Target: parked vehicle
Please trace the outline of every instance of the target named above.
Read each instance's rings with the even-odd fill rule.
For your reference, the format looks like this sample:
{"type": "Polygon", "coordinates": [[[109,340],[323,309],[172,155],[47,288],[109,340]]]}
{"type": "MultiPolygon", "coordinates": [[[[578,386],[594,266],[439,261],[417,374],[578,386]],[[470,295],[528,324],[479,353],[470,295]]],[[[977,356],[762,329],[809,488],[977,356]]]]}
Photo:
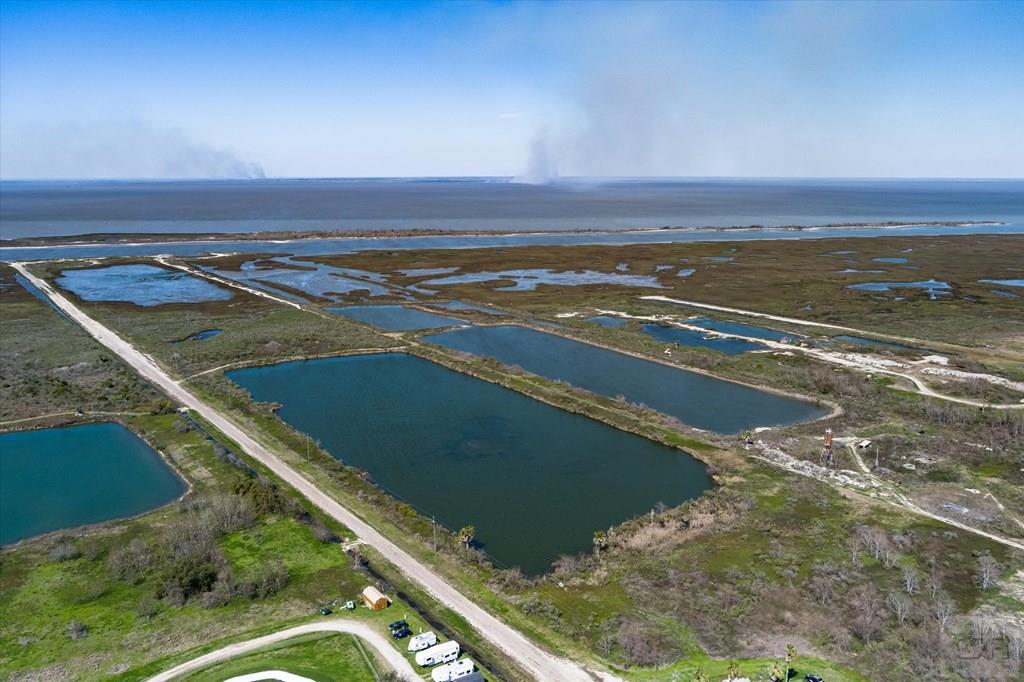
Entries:
{"type": "Polygon", "coordinates": [[[431,674],[433,682],[449,682],[466,678],[473,674],[475,666],[471,659],[466,658],[439,667],[434,669],[431,674]]]}
{"type": "Polygon", "coordinates": [[[453,662],[458,658],[460,651],[460,647],[457,641],[448,641],[431,647],[416,653],[415,660],[418,666],[433,666],[453,662]]]}
{"type": "Polygon", "coordinates": [[[805,677],[806,682],[824,682],[823,678],[815,674],[807,673],[805,677]]]}
{"type": "Polygon", "coordinates": [[[325,607],[321,607],[319,611],[321,615],[326,616],[331,615],[332,613],[332,609],[327,606],[323,606],[325,607]]]}
{"type": "Polygon", "coordinates": [[[410,636],[412,633],[411,629],[407,626],[403,626],[396,629],[391,630],[391,635],[394,639],[399,640],[406,637],[410,636]]]}
{"type": "Polygon", "coordinates": [[[403,628],[407,628],[408,624],[406,620],[403,619],[390,623],[389,628],[392,632],[398,629],[403,628]]]}
{"type": "Polygon", "coordinates": [[[414,636],[411,638],[407,649],[409,653],[413,653],[424,650],[437,644],[437,638],[434,632],[429,631],[414,636]]]}

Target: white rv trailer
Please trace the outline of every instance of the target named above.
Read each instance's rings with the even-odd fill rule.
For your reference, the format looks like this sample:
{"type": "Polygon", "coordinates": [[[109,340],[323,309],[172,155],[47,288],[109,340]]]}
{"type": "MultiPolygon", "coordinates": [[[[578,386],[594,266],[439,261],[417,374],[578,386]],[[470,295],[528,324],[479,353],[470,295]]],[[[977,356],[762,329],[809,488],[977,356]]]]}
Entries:
{"type": "Polygon", "coordinates": [[[447,664],[434,669],[431,674],[433,682],[450,682],[468,677],[474,673],[474,662],[470,659],[466,658],[452,663],[447,664]]]}
{"type": "Polygon", "coordinates": [[[434,632],[429,631],[411,637],[409,641],[407,650],[411,653],[418,652],[433,646],[437,643],[437,638],[434,632]]]}
{"type": "Polygon", "coordinates": [[[460,651],[459,644],[455,641],[449,641],[431,647],[420,652],[416,653],[415,660],[418,665],[423,666],[433,666],[454,661],[458,658],[460,651]]]}

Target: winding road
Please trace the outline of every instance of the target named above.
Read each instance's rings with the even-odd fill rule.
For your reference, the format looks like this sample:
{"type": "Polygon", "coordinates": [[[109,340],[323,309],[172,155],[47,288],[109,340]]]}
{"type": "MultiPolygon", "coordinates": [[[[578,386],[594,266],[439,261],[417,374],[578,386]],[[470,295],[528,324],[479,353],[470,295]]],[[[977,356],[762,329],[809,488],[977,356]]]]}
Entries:
{"type": "Polygon", "coordinates": [[[619,679],[609,674],[587,670],[577,663],[544,650],[515,629],[492,615],[460,592],[442,577],[410,555],[288,465],[223,413],[201,399],[168,374],[155,360],[85,313],[46,281],[30,272],[25,263],[15,262],[10,264],[88,333],[175,401],[197,413],[232,440],[247,454],[297,490],[321,510],[351,530],[365,543],[373,547],[399,570],[437,600],[460,615],[488,642],[505,653],[530,675],[538,680],[568,682],[619,679]]]}
{"type": "MultiPolygon", "coordinates": [[[[385,637],[362,622],[344,619],[332,619],[300,625],[267,635],[229,645],[191,660],[148,678],[147,682],[167,682],[188,673],[197,671],[223,661],[256,651],[265,647],[305,634],[331,632],[352,634],[359,637],[375,649],[391,668],[413,680],[418,679],[419,675],[405,657],[392,646],[385,637]]],[[[263,676],[252,678],[261,680],[270,679],[265,672],[263,676]]]]}

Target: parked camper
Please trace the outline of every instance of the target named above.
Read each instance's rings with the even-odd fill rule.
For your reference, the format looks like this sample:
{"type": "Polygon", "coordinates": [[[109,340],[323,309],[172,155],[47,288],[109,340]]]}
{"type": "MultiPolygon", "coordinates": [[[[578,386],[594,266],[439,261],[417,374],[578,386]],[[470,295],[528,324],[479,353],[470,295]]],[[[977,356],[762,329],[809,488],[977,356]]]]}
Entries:
{"type": "Polygon", "coordinates": [[[413,636],[408,643],[408,652],[412,653],[424,650],[435,645],[437,642],[437,638],[434,632],[430,631],[413,636]]]}
{"type": "Polygon", "coordinates": [[[453,662],[458,658],[460,651],[459,644],[455,641],[448,641],[418,652],[415,657],[416,663],[421,666],[433,666],[441,664],[453,662]]]}
{"type": "Polygon", "coordinates": [[[434,669],[431,674],[433,682],[449,682],[466,678],[473,674],[474,670],[474,662],[470,659],[466,658],[455,662],[444,665],[434,669]]]}

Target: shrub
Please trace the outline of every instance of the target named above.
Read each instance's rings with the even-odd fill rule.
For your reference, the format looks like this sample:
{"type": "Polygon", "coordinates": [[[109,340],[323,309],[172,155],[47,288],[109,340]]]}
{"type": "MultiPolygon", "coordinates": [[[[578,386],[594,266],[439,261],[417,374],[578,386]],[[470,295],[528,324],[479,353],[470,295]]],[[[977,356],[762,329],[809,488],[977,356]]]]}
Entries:
{"type": "Polygon", "coordinates": [[[51,560],[57,562],[62,562],[76,559],[80,557],[81,553],[76,543],[66,538],[60,538],[55,544],[50,553],[51,560]]]}
{"type": "Polygon", "coordinates": [[[77,619],[73,619],[66,628],[66,633],[69,638],[75,641],[81,640],[88,636],[88,627],[83,623],[77,619]]]}

